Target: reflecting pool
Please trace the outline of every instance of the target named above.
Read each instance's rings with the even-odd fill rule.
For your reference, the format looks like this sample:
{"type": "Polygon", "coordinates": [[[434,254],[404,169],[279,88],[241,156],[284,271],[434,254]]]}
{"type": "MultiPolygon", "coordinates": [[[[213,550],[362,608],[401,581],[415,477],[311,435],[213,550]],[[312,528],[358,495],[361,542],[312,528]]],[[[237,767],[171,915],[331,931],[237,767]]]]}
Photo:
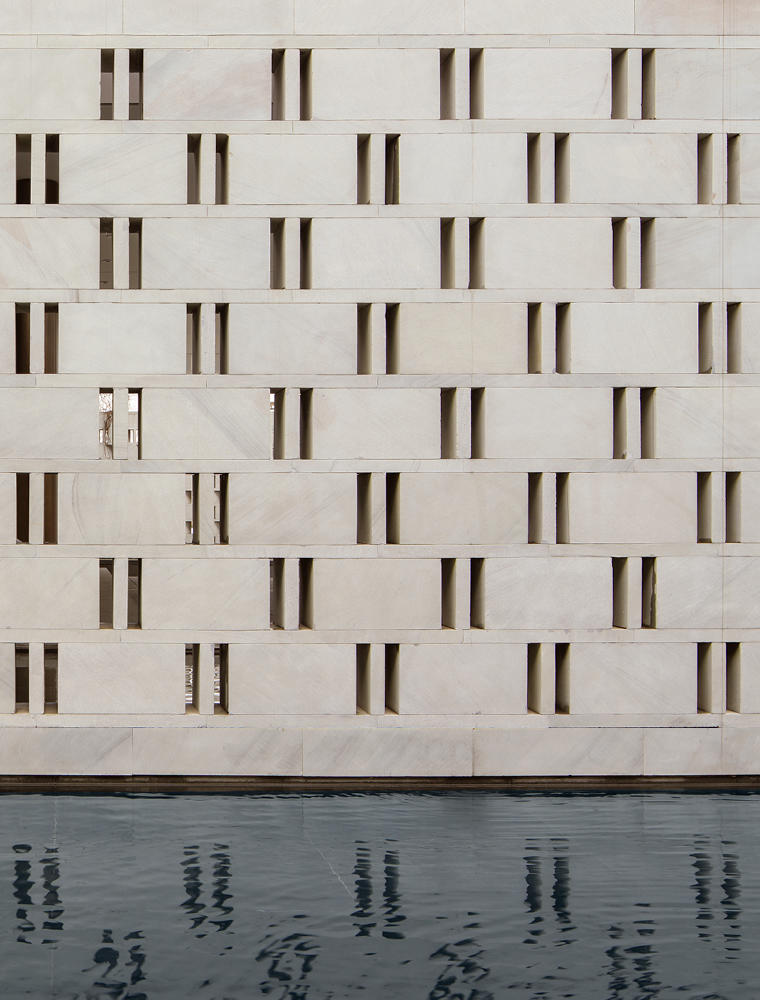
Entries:
{"type": "Polygon", "coordinates": [[[0,994],[4,1000],[18,997],[127,1000],[158,998],[337,1000],[345,997],[486,1000],[505,998],[682,998],[711,1000],[760,997],[760,793],[517,793],[487,792],[191,795],[0,795],[0,994]]]}

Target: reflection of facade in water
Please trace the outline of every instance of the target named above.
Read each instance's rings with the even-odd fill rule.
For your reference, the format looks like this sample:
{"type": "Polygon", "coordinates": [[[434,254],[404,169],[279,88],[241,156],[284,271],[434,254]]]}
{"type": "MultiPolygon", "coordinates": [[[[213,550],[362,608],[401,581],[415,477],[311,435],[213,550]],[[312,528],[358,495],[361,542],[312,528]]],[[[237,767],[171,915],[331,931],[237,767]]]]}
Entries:
{"type": "Polygon", "coordinates": [[[14,871],[13,894],[18,904],[16,915],[19,922],[17,926],[19,932],[18,941],[25,943],[31,943],[29,936],[38,928],[31,916],[41,917],[40,928],[45,934],[40,943],[45,944],[55,944],[58,939],[54,933],[63,930],[63,918],[64,910],[59,893],[60,868],[57,848],[45,848],[44,856],[39,860],[39,883],[41,887],[42,897],[39,904],[35,904],[32,895],[33,888],[37,883],[33,878],[33,864],[24,856],[32,853],[32,846],[27,844],[15,844],[13,848],[14,855],[20,855],[14,862],[14,871]],[[42,913],[37,915],[37,906],[42,913]]]}
{"type": "MultiPolygon", "coordinates": [[[[233,922],[232,914],[234,908],[229,902],[233,895],[229,892],[231,876],[231,860],[227,844],[214,844],[208,865],[211,870],[211,904],[204,903],[203,878],[203,870],[198,845],[184,846],[183,851],[183,884],[187,897],[179,906],[191,916],[190,930],[197,930],[207,921],[217,931],[224,931],[230,929],[233,922]]],[[[207,931],[203,930],[197,937],[205,937],[207,931]]]]}
{"type": "MultiPolygon", "coordinates": [[[[383,921],[381,935],[387,939],[403,939],[404,935],[400,926],[406,919],[401,907],[401,897],[399,885],[399,850],[386,845],[397,843],[392,840],[385,840],[386,848],[382,859],[383,882],[383,901],[381,910],[383,921]]],[[[357,841],[355,847],[355,907],[352,915],[355,919],[356,937],[368,936],[377,925],[373,908],[372,855],[373,851],[361,841],[357,841]]]]}

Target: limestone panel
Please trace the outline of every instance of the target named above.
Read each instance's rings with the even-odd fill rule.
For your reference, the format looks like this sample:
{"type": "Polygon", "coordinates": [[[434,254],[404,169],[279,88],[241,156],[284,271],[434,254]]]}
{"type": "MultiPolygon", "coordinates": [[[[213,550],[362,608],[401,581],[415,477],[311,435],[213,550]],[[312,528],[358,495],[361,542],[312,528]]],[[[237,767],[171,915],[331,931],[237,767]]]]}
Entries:
{"type": "Polygon", "coordinates": [[[135,774],[156,774],[197,775],[298,775],[302,773],[302,736],[300,730],[269,727],[254,728],[248,727],[232,729],[228,727],[188,728],[156,727],[133,729],[133,768],[135,774]]]}
{"type": "Polygon", "coordinates": [[[97,288],[99,284],[99,260],[98,256],[99,224],[97,219],[19,218],[0,219],[0,288],[44,289],[97,288]]]}
{"type": "Polygon", "coordinates": [[[387,388],[379,389],[331,388],[313,390],[312,406],[312,458],[322,459],[346,457],[369,459],[440,458],[440,393],[435,389],[387,388]]]}
{"type": "Polygon", "coordinates": [[[760,714],[760,643],[754,642],[742,642],[740,652],[740,668],[738,674],[739,700],[739,709],[742,714],[760,714]]]}
{"type": "MultiPolygon", "coordinates": [[[[756,47],[730,48],[726,53],[726,66],[727,72],[725,83],[726,107],[724,113],[727,117],[741,119],[756,118],[758,101],[760,97],[760,50],[756,47]]],[[[760,26],[760,20],[755,12],[756,25],[760,26]]]]}
{"type": "Polygon", "coordinates": [[[658,387],[655,391],[654,413],[655,437],[654,458],[715,458],[721,456],[723,449],[722,414],[723,401],[721,388],[712,387],[658,387]]]}
{"type": "Polygon", "coordinates": [[[570,137],[568,201],[584,203],[625,203],[630,202],[695,204],[697,195],[697,167],[696,136],[684,134],[633,134],[573,133],[570,137]]]}
{"type": "Polygon", "coordinates": [[[267,0],[206,0],[201,4],[184,5],[180,8],[164,3],[157,3],[152,0],[123,0],[123,29],[126,33],[141,35],[249,34],[255,24],[256,33],[265,34],[288,33],[292,28],[292,3],[287,0],[274,4],[267,0]]]}
{"type": "Polygon", "coordinates": [[[440,561],[436,559],[315,559],[313,563],[312,591],[314,629],[439,629],[441,624],[441,578],[440,561]]]}
{"type": "Polygon", "coordinates": [[[696,647],[693,643],[600,643],[574,643],[570,654],[569,681],[569,707],[572,714],[692,714],[696,713],[697,697],[697,670],[696,647]]]}
{"type": "Polygon", "coordinates": [[[721,229],[719,219],[678,218],[659,218],[654,221],[654,238],[652,242],[651,272],[653,276],[653,287],[666,289],[699,288],[713,288],[721,286],[721,229]]]}
{"type": "Polygon", "coordinates": [[[271,52],[267,49],[223,48],[169,49],[147,48],[144,54],[144,120],[263,120],[271,117],[271,52]]]}
{"type": "Polygon", "coordinates": [[[260,715],[327,715],[334,714],[353,715],[356,711],[356,658],[354,644],[230,644],[229,710],[231,714],[260,715]]]}
{"type": "Polygon", "coordinates": [[[633,8],[631,0],[515,0],[507,6],[499,0],[465,0],[466,30],[476,34],[492,32],[510,34],[550,33],[548,34],[628,33],[633,31],[633,8]]]}
{"type": "Polygon", "coordinates": [[[60,203],[65,204],[182,204],[186,202],[186,142],[183,135],[129,135],[63,134],[60,138],[60,203]]]}
{"type": "Polygon", "coordinates": [[[406,302],[398,305],[395,353],[400,374],[465,373],[477,374],[525,373],[527,369],[527,309],[524,303],[473,302],[469,303],[428,303],[406,302]]]}
{"type": "Polygon", "coordinates": [[[96,459],[99,453],[98,432],[98,398],[96,390],[83,388],[28,388],[4,388],[0,397],[0,459],[18,458],[31,459],[96,459]]]}
{"type": "Polygon", "coordinates": [[[723,54],[719,49],[693,48],[685,47],[680,49],[670,48],[657,48],[655,52],[654,83],[655,92],[654,99],[657,119],[703,119],[720,118],[723,114],[723,90],[722,86],[723,54]]]}
{"type": "Polygon", "coordinates": [[[468,474],[454,473],[402,473],[399,482],[399,500],[400,542],[407,544],[489,544],[496,545],[527,541],[527,520],[528,484],[526,475],[491,473],[468,474]],[[435,511],[435,517],[430,516],[431,509],[435,511]]]}
{"type": "Polygon", "coordinates": [[[604,388],[529,388],[521,386],[509,389],[495,388],[486,390],[486,432],[485,453],[487,457],[514,458],[606,458],[612,455],[612,405],[611,390],[604,388]]]}
{"type": "Polygon", "coordinates": [[[59,310],[58,368],[59,373],[98,374],[184,374],[186,369],[186,311],[183,305],[166,303],[121,303],[100,302],[96,303],[60,303],[59,310]]]}
{"type": "Polygon", "coordinates": [[[524,644],[511,643],[466,645],[456,644],[402,644],[399,651],[399,713],[403,715],[427,714],[446,715],[508,715],[526,713],[527,692],[526,649],[524,644]]]}
{"type": "Polygon", "coordinates": [[[16,698],[15,667],[15,643],[0,643],[0,714],[9,714],[15,712],[16,698]]]}
{"type": "Polygon", "coordinates": [[[732,557],[725,560],[724,581],[724,598],[725,602],[723,624],[725,628],[743,628],[748,629],[757,627],[757,609],[760,598],[760,563],[756,558],[746,557],[732,557]]]}
{"type": "Polygon", "coordinates": [[[743,542],[750,543],[760,543],[760,472],[744,471],[741,474],[741,482],[740,491],[741,495],[740,536],[743,542]]]}
{"type": "Polygon", "coordinates": [[[488,203],[525,203],[527,199],[527,165],[525,136],[520,133],[476,133],[468,135],[448,134],[405,134],[400,137],[399,200],[401,204],[426,204],[467,202],[488,203]]]}
{"type": "Polygon", "coordinates": [[[760,234],[760,220],[752,219],[729,219],[725,225],[725,285],[734,288],[760,288],[760,265],[757,261],[755,251],[760,234]]]}
{"type": "Polygon", "coordinates": [[[483,728],[474,731],[473,761],[473,773],[478,776],[512,776],[529,774],[539,776],[590,775],[635,775],[644,772],[644,751],[642,730],[611,727],[600,728],[507,729],[483,728]]]}
{"type": "Polygon", "coordinates": [[[96,120],[99,116],[99,72],[100,54],[97,48],[5,48],[0,66],[0,116],[4,119],[31,119],[96,120]]]}
{"type": "Polygon", "coordinates": [[[229,528],[231,541],[236,544],[292,545],[351,544],[356,541],[356,476],[350,473],[290,473],[284,474],[261,473],[232,475],[229,482],[229,528]]]}
{"type": "Polygon", "coordinates": [[[142,431],[141,454],[144,459],[207,459],[223,460],[271,458],[271,414],[269,408],[269,392],[265,389],[224,388],[172,389],[149,388],[142,391],[141,398],[142,431]]]}
{"type": "Polygon", "coordinates": [[[484,117],[492,119],[512,119],[569,118],[606,119],[610,117],[611,101],[610,81],[611,67],[609,52],[603,49],[567,48],[511,48],[489,48],[485,49],[484,86],[484,117]]]}
{"type": "Polygon", "coordinates": [[[637,32],[645,33],[686,35],[691,34],[702,35],[719,34],[723,31],[724,13],[724,0],[697,0],[686,9],[679,0],[635,0],[635,26],[637,32]]]}
{"type": "Polygon", "coordinates": [[[336,34],[357,33],[406,34],[457,33],[464,31],[463,0],[435,0],[411,5],[403,0],[387,0],[381,6],[369,0],[295,0],[294,17],[295,32],[310,34],[336,34]]]}
{"type": "Polygon", "coordinates": [[[303,772],[305,776],[356,776],[369,773],[383,777],[463,775],[472,774],[472,737],[469,730],[388,728],[354,729],[335,728],[305,729],[303,733],[303,772]]]}
{"type": "Polygon", "coordinates": [[[0,628],[93,629],[98,628],[98,560],[94,558],[9,558],[0,560],[0,628]]]}
{"type": "Polygon", "coordinates": [[[183,558],[167,559],[145,558],[142,564],[142,629],[221,629],[249,630],[268,628],[268,560],[183,558]]]}
{"type": "Polygon", "coordinates": [[[720,628],[723,617],[723,567],[721,561],[715,558],[691,556],[658,556],[656,560],[655,593],[656,628],[668,629],[720,628]]]}
{"type": "Polygon", "coordinates": [[[185,486],[183,474],[124,474],[58,473],[58,539],[60,544],[93,545],[130,545],[185,544],[185,486]]]}
{"type": "Polygon", "coordinates": [[[232,204],[356,204],[356,138],[352,135],[259,134],[230,136],[229,165],[229,199],[232,204]]]}
{"type": "Polygon", "coordinates": [[[335,219],[317,218],[311,225],[312,262],[312,287],[316,289],[375,289],[397,288],[431,289],[440,287],[440,222],[436,219],[335,219]]]}
{"type": "Polygon", "coordinates": [[[611,624],[611,564],[609,558],[569,557],[491,558],[485,560],[485,629],[578,628],[609,628],[611,624]]]}
{"type": "Polygon", "coordinates": [[[697,497],[695,473],[619,473],[571,473],[568,482],[569,540],[575,543],[603,543],[612,544],[621,542],[662,544],[675,543],[689,544],[695,540],[697,529],[697,497]]]}
{"type": "Polygon", "coordinates": [[[755,204],[760,203],[760,134],[752,133],[743,133],[740,139],[740,199],[742,204],[755,204]]]}
{"type": "Polygon", "coordinates": [[[346,49],[314,49],[311,56],[312,90],[312,115],[315,120],[428,119],[438,117],[440,108],[439,81],[439,55],[436,49],[346,49]]]}
{"type": "Polygon", "coordinates": [[[92,715],[107,714],[185,714],[184,647],[182,643],[60,643],[58,651],[58,712],[92,715]]]}
{"type": "Polygon", "coordinates": [[[733,386],[724,390],[724,454],[726,458],[752,458],[757,456],[757,444],[760,427],[760,414],[757,407],[760,402],[760,388],[752,386],[733,386]]]}
{"type": "Polygon", "coordinates": [[[0,544],[14,544],[16,540],[16,510],[17,506],[16,489],[16,476],[9,473],[2,473],[0,477],[0,544]]]}
{"type": "Polygon", "coordinates": [[[188,288],[269,288],[269,225],[267,220],[223,218],[195,219],[167,219],[145,218],[143,222],[142,285],[144,289],[188,288]]]}
{"type": "Polygon", "coordinates": [[[289,303],[229,304],[228,365],[230,374],[352,374],[356,372],[357,334],[357,313],[355,305],[343,303],[289,303]]]}
{"type": "Polygon", "coordinates": [[[485,220],[485,288],[563,288],[578,287],[603,289],[612,287],[612,232],[610,219],[532,218],[490,218],[485,220]]]}

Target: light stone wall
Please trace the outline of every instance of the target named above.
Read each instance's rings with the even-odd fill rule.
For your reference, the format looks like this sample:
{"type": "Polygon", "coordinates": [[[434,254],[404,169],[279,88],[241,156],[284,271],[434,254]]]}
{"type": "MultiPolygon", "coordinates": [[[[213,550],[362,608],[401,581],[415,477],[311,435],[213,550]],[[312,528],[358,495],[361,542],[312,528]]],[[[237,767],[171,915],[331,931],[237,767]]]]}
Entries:
{"type": "Polygon", "coordinates": [[[760,220],[760,6],[752,0],[254,0],[16,0],[0,9],[0,774],[403,776],[725,775],[760,773],[760,220]]]}

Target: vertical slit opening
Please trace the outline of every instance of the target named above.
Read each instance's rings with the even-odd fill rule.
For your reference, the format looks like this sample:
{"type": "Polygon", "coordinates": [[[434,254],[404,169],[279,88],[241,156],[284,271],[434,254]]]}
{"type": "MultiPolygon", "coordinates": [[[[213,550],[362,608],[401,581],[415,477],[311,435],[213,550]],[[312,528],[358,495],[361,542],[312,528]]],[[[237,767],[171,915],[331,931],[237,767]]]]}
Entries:
{"type": "Polygon", "coordinates": [[[642,628],[656,628],[656,557],[642,557],[642,628]]]}
{"type": "Polygon", "coordinates": [[[741,303],[726,303],[727,366],[728,373],[739,374],[742,370],[742,344],[741,303]]]}
{"type": "Polygon", "coordinates": [[[618,289],[627,287],[627,230],[625,218],[612,219],[613,255],[613,288],[618,289]]]}
{"type": "Polygon", "coordinates": [[[542,473],[528,473],[528,542],[533,544],[540,543],[542,539],[543,477],[542,473]]]}
{"type": "Polygon", "coordinates": [[[641,448],[641,457],[645,459],[652,459],[656,457],[655,452],[655,420],[656,414],[655,410],[656,390],[652,387],[641,387],[640,392],[641,448]]]}
{"type": "Polygon", "coordinates": [[[712,543],[712,476],[710,472],[697,472],[697,543],[712,543]]]}
{"type": "Polygon", "coordinates": [[[300,390],[299,437],[299,457],[302,459],[311,459],[312,455],[312,401],[313,393],[311,388],[305,388],[300,390]]]}
{"type": "Polygon", "coordinates": [[[710,713],[714,711],[712,700],[712,643],[701,642],[697,644],[697,713],[710,713]]]}
{"type": "Polygon", "coordinates": [[[470,119],[480,119],[484,117],[484,49],[470,49],[469,56],[470,100],[470,119]]]}
{"type": "Polygon", "coordinates": [[[45,203],[50,204],[59,204],[59,136],[55,134],[47,134],[45,141],[45,203]]]}
{"type": "Polygon", "coordinates": [[[527,133],[527,194],[529,203],[538,203],[540,200],[541,189],[540,178],[541,174],[540,167],[540,136],[536,133],[527,133]]]}
{"type": "Polygon", "coordinates": [[[143,120],[143,49],[130,49],[129,54],[129,120],[143,120]]]}
{"type": "Polygon", "coordinates": [[[312,285],[312,219],[300,219],[300,254],[299,258],[300,278],[300,289],[310,289],[312,285]]]}
{"type": "Polygon", "coordinates": [[[366,205],[370,203],[371,175],[370,135],[360,133],[357,137],[357,204],[366,205]]]}
{"type": "Polygon", "coordinates": [[[229,544],[229,473],[222,473],[215,475],[215,481],[218,497],[217,523],[218,527],[218,544],[229,544]]]}
{"type": "Polygon", "coordinates": [[[15,481],[16,489],[16,543],[21,544],[29,544],[29,502],[30,484],[29,473],[16,473],[15,481]]]}
{"type": "Polygon", "coordinates": [[[299,563],[299,629],[313,629],[313,596],[312,592],[313,562],[312,558],[300,558],[299,563]]]}
{"type": "Polygon", "coordinates": [[[99,625],[100,629],[113,628],[113,579],[114,563],[113,559],[100,559],[99,564],[99,625]]]}
{"type": "Polygon", "coordinates": [[[43,648],[43,683],[44,713],[49,714],[57,714],[58,710],[58,643],[44,643],[43,648]]]}
{"type": "Polygon", "coordinates": [[[188,134],[187,139],[187,204],[199,204],[200,200],[200,162],[201,138],[199,134],[188,134]]]}
{"type": "Polygon", "coordinates": [[[46,303],[44,307],[44,370],[46,374],[53,374],[58,372],[59,315],[58,303],[46,303]]]}
{"type": "Polygon", "coordinates": [[[727,642],[726,647],[726,711],[739,713],[741,709],[741,644],[737,642],[727,642]]]}
{"type": "Polygon", "coordinates": [[[441,629],[456,629],[456,560],[452,558],[443,558],[441,562],[441,629]]]}
{"type": "Polygon", "coordinates": [[[700,134],[697,141],[697,196],[698,204],[705,205],[711,204],[713,199],[713,136],[709,134],[700,134]]]}
{"type": "Polygon", "coordinates": [[[655,101],[656,87],[656,80],[655,49],[642,49],[642,119],[654,119],[656,115],[655,101]]]}
{"type": "Polygon", "coordinates": [[[385,140],[385,205],[399,205],[399,154],[400,140],[399,135],[386,135],[385,140]]]}
{"type": "Polygon", "coordinates": [[[641,237],[641,288],[654,288],[656,279],[655,264],[655,220],[651,218],[642,218],[640,231],[641,237]]]}
{"type": "Polygon", "coordinates": [[[469,289],[484,289],[485,261],[485,240],[484,236],[485,226],[483,218],[470,218],[469,223],[469,289]]]}
{"type": "Polygon", "coordinates": [[[229,713],[229,644],[214,644],[214,714],[225,715],[229,713]]]}
{"type": "Polygon", "coordinates": [[[541,303],[527,303],[527,351],[528,373],[537,374],[541,372],[541,303]]]}
{"type": "Polygon", "coordinates": [[[741,472],[725,472],[725,522],[726,542],[737,543],[741,541],[741,472]]]}
{"type": "Polygon", "coordinates": [[[357,374],[371,374],[371,355],[372,351],[371,336],[371,317],[370,304],[364,303],[357,303],[357,374]]]}
{"type": "Polygon", "coordinates": [[[273,558],[269,560],[270,580],[270,629],[284,629],[284,568],[285,564],[283,558],[273,558]]]}
{"type": "Polygon", "coordinates": [[[28,374],[30,370],[31,351],[30,330],[30,303],[15,303],[15,370],[17,374],[28,374]]]}
{"type": "Polygon", "coordinates": [[[485,629],[485,575],[484,558],[472,558],[470,562],[470,629],[485,629]]]}
{"type": "Polygon", "coordinates": [[[386,473],[385,479],[386,485],[386,544],[400,544],[400,473],[386,473]]]}
{"type": "Polygon", "coordinates": [[[43,483],[43,544],[57,544],[58,540],[58,473],[45,473],[43,483]]]}
{"type": "Polygon", "coordinates": [[[98,430],[100,451],[100,458],[113,458],[113,388],[100,388],[99,393],[99,426],[98,430]]]}
{"type": "Polygon", "coordinates": [[[199,707],[199,644],[185,644],[185,712],[189,714],[197,714],[199,707]]]}
{"type": "Polygon", "coordinates": [[[284,236],[284,219],[270,219],[270,289],[284,289],[285,262],[284,236]]]}
{"type": "Polygon", "coordinates": [[[570,329],[570,303],[557,303],[555,313],[555,346],[556,372],[560,374],[569,374],[571,370],[570,329]]]}
{"type": "Polygon", "coordinates": [[[229,136],[217,133],[215,145],[215,205],[228,205],[229,143],[229,136]]]}
{"type": "Polygon", "coordinates": [[[113,218],[101,218],[100,223],[100,262],[99,285],[100,289],[113,289],[114,285],[113,266],[113,218]]]}
{"type": "Polygon", "coordinates": [[[741,136],[737,134],[729,134],[727,138],[727,204],[741,204],[740,184],[741,180],[741,147],[740,142],[741,136]]]}
{"type": "Polygon", "coordinates": [[[713,340],[712,336],[713,324],[713,307],[711,303],[701,302],[698,306],[698,373],[709,374],[713,372],[713,340]]]}
{"type": "Polygon", "coordinates": [[[385,688],[385,712],[395,714],[399,713],[399,644],[386,644],[384,648],[385,688]]]}
{"type": "Polygon", "coordinates": [[[186,544],[199,544],[200,540],[198,528],[199,522],[199,474],[185,474],[185,497],[186,527],[185,540],[186,544]]]}
{"type": "Polygon", "coordinates": [[[568,495],[569,473],[556,473],[556,542],[559,544],[566,544],[570,542],[569,533],[569,502],[568,495]]]}
{"type": "Polygon", "coordinates": [[[628,68],[628,58],[626,49],[611,49],[611,119],[622,119],[627,118],[628,68]]]}
{"type": "Polygon", "coordinates": [[[455,82],[454,49],[441,49],[439,53],[440,85],[440,120],[450,120],[455,118],[455,82]]]}
{"type": "Polygon", "coordinates": [[[311,73],[312,55],[311,50],[301,50],[299,62],[300,78],[299,96],[300,110],[300,120],[307,121],[312,119],[312,86],[311,73]]]}
{"type": "Polygon", "coordinates": [[[356,479],[357,487],[357,531],[356,536],[357,544],[370,544],[372,540],[372,533],[371,529],[372,517],[371,473],[357,473],[356,479]]]}
{"type": "Polygon", "coordinates": [[[628,628],[628,613],[629,601],[628,584],[629,580],[628,567],[628,559],[624,557],[612,557],[612,566],[613,596],[612,621],[613,627],[622,628],[628,628]]]}
{"type": "Polygon", "coordinates": [[[15,713],[29,712],[29,648],[27,643],[15,643],[14,651],[15,713]]]}
{"type": "Polygon", "coordinates": [[[31,135],[16,135],[15,157],[16,161],[16,204],[31,204],[31,135]]]}
{"type": "Polygon", "coordinates": [[[386,374],[399,374],[399,367],[398,334],[399,318],[399,305],[395,303],[386,304],[385,313],[385,332],[386,374]]]}
{"type": "Polygon", "coordinates": [[[188,304],[186,311],[186,374],[200,374],[200,304],[188,304]]]}
{"type": "Polygon", "coordinates": [[[370,644],[356,644],[356,714],[369,714],[370,710],[370,644]]]}
{"type": "Polygon", "coordinates": [[[569,137],[567,133],[555,134],[555,203],[565,203],[569,201],[569,137]]]}
{"type": "Polygon", "coordinates": [[[228,332],[228,325],[229,308],[227,303],[215,305],[215,370],[217,374],[228,374],[229,370],[228,357],[228,345],[229,341],[228,332]]]}
{"type": "Polygon", "coordinates": [[[281,388],[272,388],[270,392],[270,411],[272,416],[273,444],[273,459],[285,459],[285,390],[281,388]]]}
{"type": "Polygon", "coordinates": [[[570,710],[570,659],[568,643],[555,643],[555,714],[568,714],[570,710]]]}
{"type": "Polygon", "coordinates": [[[271,66],[272,86],[271,119],[277,121],[284,119],[285,73],[285,52],[281,49],[274,49],[272,53],[271,66]]]}
{"type": "Polygon", "coordinates": [[[128,393],[128,401],[127,410],[128,426],[127,459],[140,459],[142,455],[142,427],[141,388],[129,388],[128,393]]]}
{"type": "Polygon", "coordinates": [[[626,388],[616,386],[613,390],[613,459],[627,459],[627,440],[628,436],[627,421],[626,388]]]}
{"type": "Polygon", "coordinates": [[[142,287],[142,219],[134,218],[130,218],[129,223],[129,289],[138,289],[142,287]]]}
{"type": "Polygon", "coordinates": [[[470,431],[471,435],[470,448],[470,459],[476,459],[485,458],[485,387],[472,387],[470,394],[470,431]]]}
{"type": "Polygon", "coordinates": [[[454,288],[455,265],[454,242],[454,218],[442,218],[440,222],[440,250],[441,254],[440,267],[440,273],[441,289],[454,288]]]}
{"type": "Polygon", "coordinates": [[[128,559],[127,626],[134,629],[141,629],[141,595],[142,559],[128,559]]]}
{"type": "Polygon", "coordinates": [[[102,49],[100,63],[100,120],[113,120],[114,71],[114,53],[112,49],[102,49]]]}
{"type": "Polygon", "coordinates": [[[541,707],[540,649],[540,643],[528,643],[526,647],[527,651],[527,712],[532,713],[540,713],[541,707]]]}
{"type": "Polygon", "coordinates": [[[441,388],[441,459],[452,459],[456,457],[456,388],[441,388]]]}

